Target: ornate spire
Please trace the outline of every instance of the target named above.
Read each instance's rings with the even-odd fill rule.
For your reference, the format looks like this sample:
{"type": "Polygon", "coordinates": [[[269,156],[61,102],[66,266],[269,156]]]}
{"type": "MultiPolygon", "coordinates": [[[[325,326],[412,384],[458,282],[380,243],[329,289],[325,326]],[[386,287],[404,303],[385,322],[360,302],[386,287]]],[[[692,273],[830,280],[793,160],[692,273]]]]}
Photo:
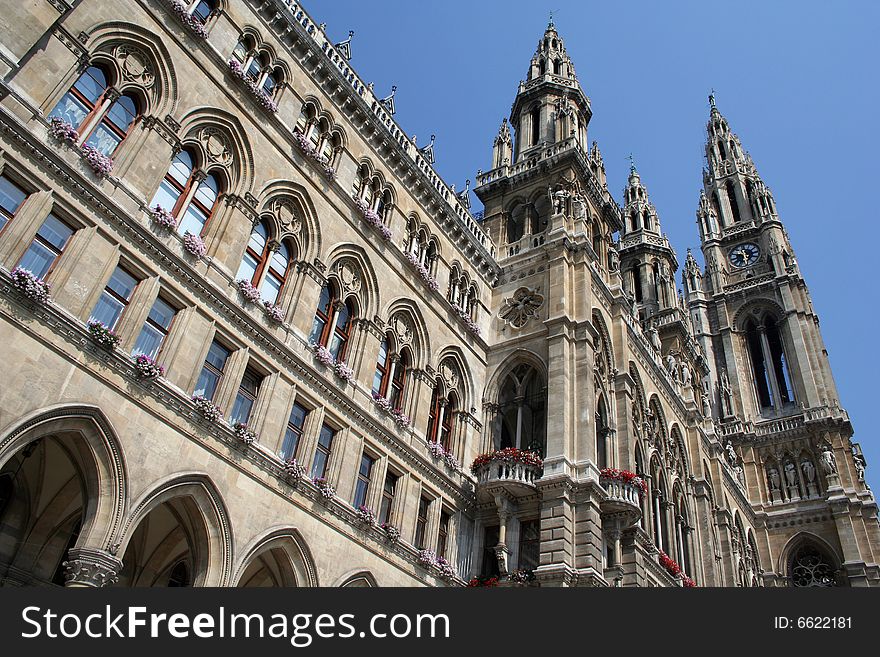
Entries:
{"type": "Polygon", "coordinates": [[[391,89],[391,93],[386,97],[380,100],[380,103],[385,106],[388,112],[392,115],[394,115],[396,110],[394,101],[394,97],[398,88],[395,84],[391,89]]]}
{"type": "Polygon", "coordinates": [[[630,172],[627,185],[624,191],[625,203],[624,211],[625,223],[625,233],[642,230],[661,235],[660,221],[654,206],[650,201],[648,193],[635,166],[633,156],[630,154],[630,172]]]}
{"type": "Polygon", "coordinates": [[[348,61],[350,61],[352,56],[351,51],[351,42],[354,35],[354,31],[349,31],[347,39],[339,43],[335,44],[334,48],[335,48],[338,53],[348,61]]]}
{"type": "Polygon", "coordinates": [[[424,147],[417,150],[422,156],[426,160],[433,165],[435,161],[434,146],[436,137],[433,133],[431,136],[430,143],[424,147]]]}

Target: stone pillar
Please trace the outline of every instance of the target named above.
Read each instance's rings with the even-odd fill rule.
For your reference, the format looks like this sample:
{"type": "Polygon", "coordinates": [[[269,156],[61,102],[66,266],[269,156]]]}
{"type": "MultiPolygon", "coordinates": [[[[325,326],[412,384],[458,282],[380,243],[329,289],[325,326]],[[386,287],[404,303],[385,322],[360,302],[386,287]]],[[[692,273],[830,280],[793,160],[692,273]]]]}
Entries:
{"type": "Polygon", "coordinates": [[[83,547],[69,550],[67,558],[63,563],[65,580],[65,586],[73,588],[102,587],[116,583],[123,566],[122,561],[109,553],[99,549],[83,547]]]}

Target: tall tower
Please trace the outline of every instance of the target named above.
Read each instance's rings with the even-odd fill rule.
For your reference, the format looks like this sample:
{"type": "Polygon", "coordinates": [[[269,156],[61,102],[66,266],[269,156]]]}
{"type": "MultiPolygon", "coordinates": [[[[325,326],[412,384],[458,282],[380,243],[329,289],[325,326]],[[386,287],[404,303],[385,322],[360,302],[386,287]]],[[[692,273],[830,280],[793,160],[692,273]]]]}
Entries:
{"type": "Polygon", "coordinates": [[[753,162],[710,96],[705,168],[697,215],[706,270],[704,277],[691,257],[686,262],[684,283],[691,320],[712,368],[708,388],[715,393],[713,408],[722,444],[739,450],[746,473],[748,497],[756,514],[756,526],[764,529],[760,543],[767,584],[791,582],[801,562],[820,559],[839,582],[857,585],[880,579],[876,561],[880,555],[876,502],[865,484],[862,452],[851,441],[853,432],[847,413],[842,409],[810,295],[769,188],[762,181],[753,162]]]}
{"type": "Polygon", "coordinates": [[[484,400],[485,451],[509,447],[538,450],[544,458],[543,478],[528,485],[491,478],[477,488],[484,514],[478,521],[477,543],[482,545],[487,576],[497,558],[501,573],[534,566],[543,583],[604,582],[602,525],[600,515],[599,468],[612,464],[613,431],[611,418],[619,401],[610,393],[603,393],[615,373],[607,358],[611,338],[594,324],[594,285],[618,297],[620,310],[626,306],[621,288],[618,261],[612,235],[622,228],[620,209],[607,189],[604,167],[597,144],[587,148],[587,130],[592,112],[560,34],[551,20],[539,42],[510,110],[494,142],[492,170],[478,173],[475,192],[485,207],[483,225],[495,241],[502,273],[493,292],[492,307],[500,309],[493,321],[487,366],[490,378],[484,400]],[[541,540],[530,562],[529,545],[520,539],[526,535],[559,536],[559,541],[541,540]],[[577,501],[570,494],[575,481],[583,492],[577,501]]]}

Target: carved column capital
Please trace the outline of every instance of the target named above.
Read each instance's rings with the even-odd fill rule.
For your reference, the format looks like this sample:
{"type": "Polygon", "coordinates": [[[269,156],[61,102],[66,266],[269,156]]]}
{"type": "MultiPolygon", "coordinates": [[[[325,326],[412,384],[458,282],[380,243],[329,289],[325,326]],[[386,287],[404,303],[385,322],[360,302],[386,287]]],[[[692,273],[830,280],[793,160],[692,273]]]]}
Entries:
{"type": "Polygon", "coordinates": [[[83,547],[69,550],[67,560],[63,562],[65,581],[65,587],[101,587],[111,585],[118,581],[118,576],[123,566],[122,561],[109,553],[99,549],[83,547]]]}

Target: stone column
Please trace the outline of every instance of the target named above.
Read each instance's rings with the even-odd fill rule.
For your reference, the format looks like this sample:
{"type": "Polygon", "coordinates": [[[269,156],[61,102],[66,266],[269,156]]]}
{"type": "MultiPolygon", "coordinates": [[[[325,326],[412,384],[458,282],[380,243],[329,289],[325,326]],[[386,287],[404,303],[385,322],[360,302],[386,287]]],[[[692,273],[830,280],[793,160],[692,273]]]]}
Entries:
{"type": "Polygon", "coordinates": [[[73,588],[103,587],[116,583],[123,566],[122,561],[109,553],[99,549],[83,547],[69,550],[67,558],[63,563],[65,580],[65,586],[73,588]]]}

